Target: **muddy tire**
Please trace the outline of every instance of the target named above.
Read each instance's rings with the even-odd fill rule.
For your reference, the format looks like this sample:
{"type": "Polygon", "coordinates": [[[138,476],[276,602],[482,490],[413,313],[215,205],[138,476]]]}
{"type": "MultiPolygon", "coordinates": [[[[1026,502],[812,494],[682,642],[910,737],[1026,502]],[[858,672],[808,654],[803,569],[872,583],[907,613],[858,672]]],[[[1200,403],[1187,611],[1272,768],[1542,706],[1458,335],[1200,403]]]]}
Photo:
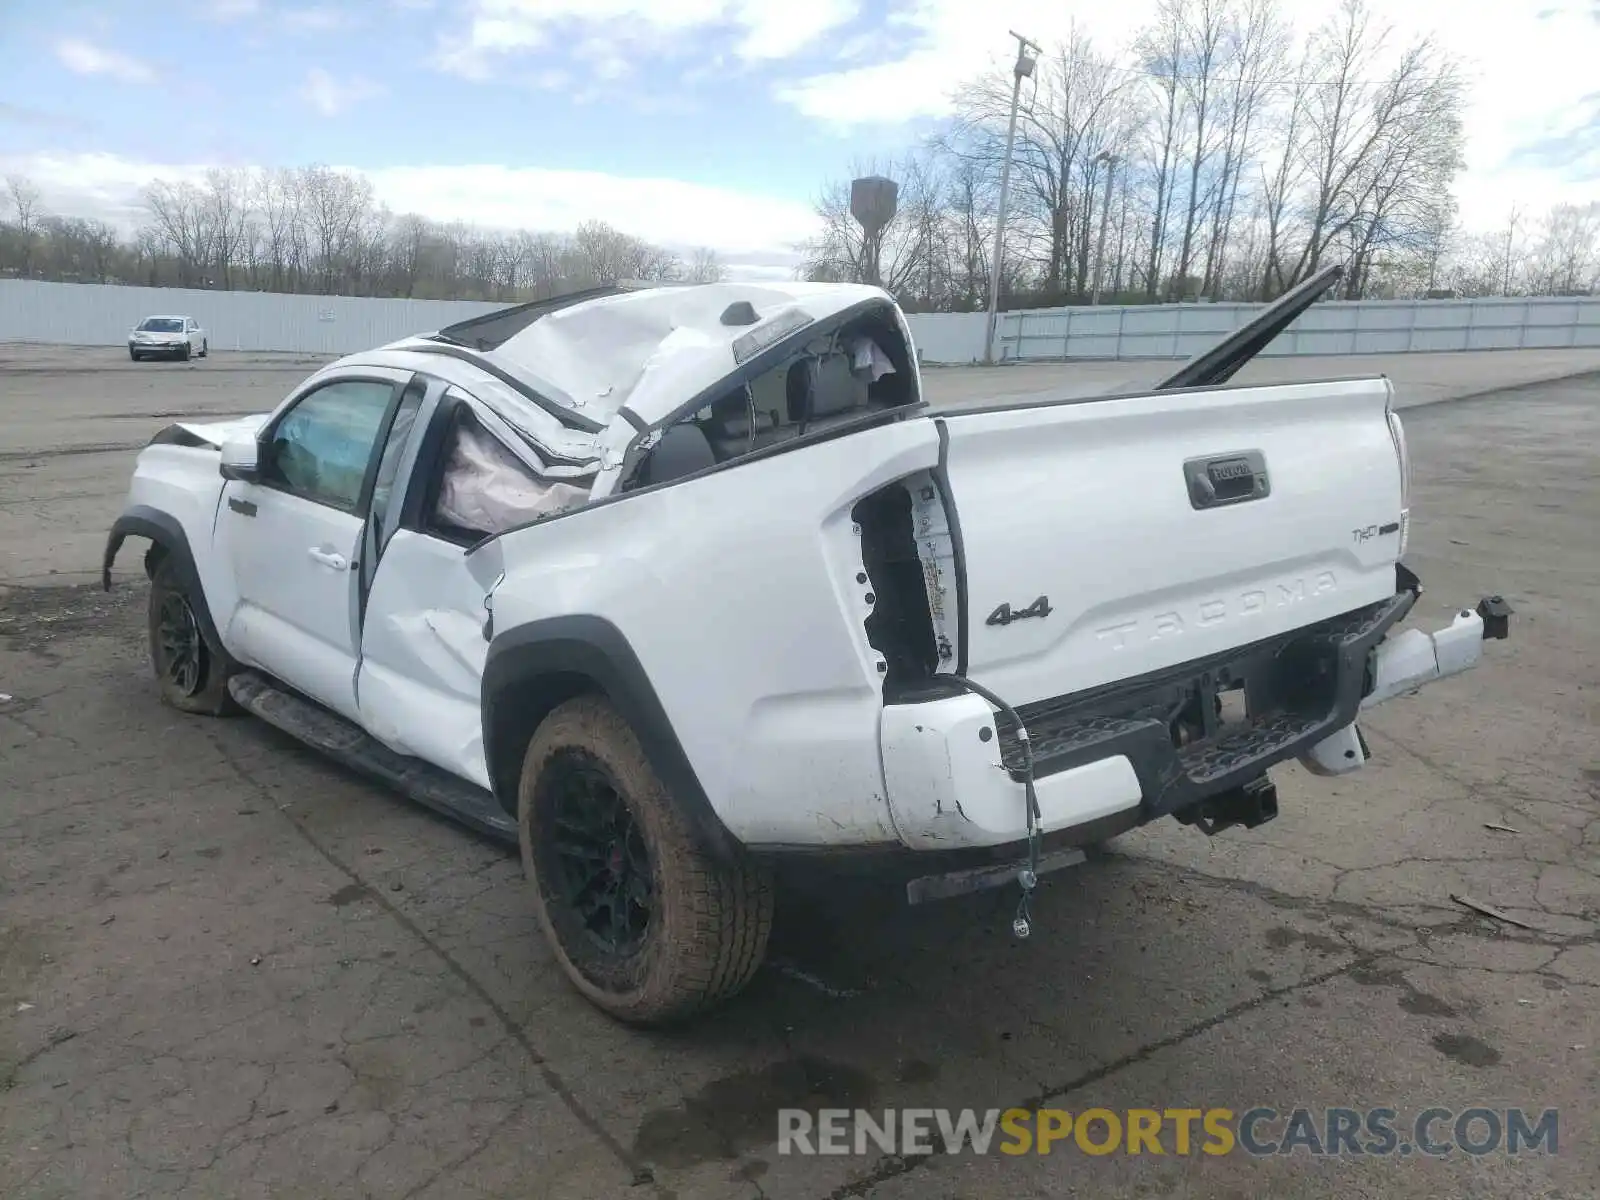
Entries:
{"type": "Polygon", "coordinates": [[[228,659],[220,647],[212,645],[196,615],[197,603],[171,555],[162,558],[152,577],[147,624],[150,660],[164,703],[183,712],[216,716],[232,715],[240,710],[227,689],[228,659]]]}
{"type": "Polygon", "coordinates": [[[679,1021],[734,995],[747,984],[763,960],[772,922],[773,894],[770,873],[748,858],[722,865],[702,850],[625,720],[601,697],[581,697],[556,708],[537,729],[525,755],[518,796],[521,853],[541,927],[568,979],[589,1001],[617,1019],[638,1026],[679,1021]]]}

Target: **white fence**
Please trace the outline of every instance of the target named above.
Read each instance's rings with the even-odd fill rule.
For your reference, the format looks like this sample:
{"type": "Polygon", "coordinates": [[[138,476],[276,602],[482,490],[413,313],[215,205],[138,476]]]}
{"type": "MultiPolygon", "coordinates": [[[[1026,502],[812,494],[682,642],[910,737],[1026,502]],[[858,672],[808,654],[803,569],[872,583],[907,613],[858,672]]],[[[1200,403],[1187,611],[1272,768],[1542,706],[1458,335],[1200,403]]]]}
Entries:
{"type": "MultiPolygon", "coordinates": [[[[1266,348],[1264,355],[1331,355],[1507,349],[1600,347],[1600,297],[1586,298],[1490,298],[1466,300],[1328,302],[1316,303],[1266,348]]],[[[1189,358],[1245,322],[1262,305],[1224,303],[1085,307],[1017,311],[1000,315],[996,337],[996,358],[1015,360],[1189,358]]],[[[983,313],[911,318],[925,362],[970,362],[982,359],[985,322],[983,313]]]]}
{"type": "Polygon", "coordinates": [[[283,351],[317,354],[340,354],[371,348],[413,334],[433,331],[453,322],[506,306],[496,303],[342,297],[0,280],[0,340],[69,345],[125,345],[129,331],[146,316],[161,314],[192,316],[205,328],[210,346],[216,350],[283,351]]]}
{"type": "MultiPolygon", "coordinates": [[[[195,316],[215,349],[335,354],[368,348],[502,307],[499,303],[336,297],[0,280],[0,340],[70,345],[124,345],[128,331],[145,316],[162,313],[195,316]]],[[[1321,355],[1493,349],[1600,347],[1600,298],[1492,299],[1468,300],[1326,302],[1315,305],[1265,350],[1267,355],[1321,355]]],[[[1013,360],[1187,358],[1238,326],[1262,306],[1245,304],[1185,304],[1179,305],[1082,307],[1002,313],[995,340],[997,357],[1013,360]]],[[[958,364],[982,360],[986,318],[980,314],[915,314],[909,319],[924,362],[958,364]]]]}

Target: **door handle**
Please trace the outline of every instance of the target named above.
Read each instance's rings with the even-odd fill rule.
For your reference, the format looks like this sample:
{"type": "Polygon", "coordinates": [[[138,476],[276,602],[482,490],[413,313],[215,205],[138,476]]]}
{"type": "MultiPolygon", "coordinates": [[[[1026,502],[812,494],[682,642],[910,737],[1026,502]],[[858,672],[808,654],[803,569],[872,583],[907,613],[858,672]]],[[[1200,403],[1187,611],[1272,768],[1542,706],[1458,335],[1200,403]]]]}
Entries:
{"type": "Polygon", "coordinates": [[[338,553],[320,548],[314,547],[307,551],[311,559],[319,564],[335,570],[344,571],[348,565],[348,560],[338,553]]]}

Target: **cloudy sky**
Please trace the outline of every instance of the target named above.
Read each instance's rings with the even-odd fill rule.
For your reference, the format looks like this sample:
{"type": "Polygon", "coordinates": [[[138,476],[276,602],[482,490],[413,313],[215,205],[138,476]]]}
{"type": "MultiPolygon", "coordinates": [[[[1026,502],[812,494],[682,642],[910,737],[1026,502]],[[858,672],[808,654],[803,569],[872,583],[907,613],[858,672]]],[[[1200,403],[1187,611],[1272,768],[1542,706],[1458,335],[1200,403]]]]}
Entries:
{"type": "MultiPolygon", "coordinates": [[[[210,164],[293,165],[316,161],[364,169],[391,208],[493,226],[562,229],[594,216],[665,244],[714,246],[732,263],[757,271],[790,261],[786,250],[810,229],[809,201],[823,180],[844,175],[852,161],[894,152],[938,122],[954,83],[1009,55],[1011,28],[1048,43],[1075,20],[1108,49],[1124,45],[1156,0],[344,0],[0,0],[0,169],[31,175],[54,211],[132,221],[139,188],[155,175],[179,176],[210,164]]],[[[1600,0],[1373,0],[1402,36],[1430,30],[1464,61],[1472,81],[1467,170],[1458,187],[1464,221],[1479,228],[1501,227],[1514,202],[1535,213],[1558,201],[1600,199],[1600,0]]],[[[1334,0],[1281,0],[1297,25],[1317,22],[1334,0]]]]}

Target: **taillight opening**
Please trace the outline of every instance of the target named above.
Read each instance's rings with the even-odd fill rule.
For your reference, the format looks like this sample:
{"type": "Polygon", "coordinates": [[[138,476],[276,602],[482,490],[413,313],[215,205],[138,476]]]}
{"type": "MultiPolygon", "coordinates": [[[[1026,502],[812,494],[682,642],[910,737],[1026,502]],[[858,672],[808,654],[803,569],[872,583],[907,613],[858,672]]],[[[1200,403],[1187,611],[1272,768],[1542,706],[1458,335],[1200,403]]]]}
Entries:
{"type": "Polygon", "coordinates": [[[1408,544],[1411,477],[1411,466],[1408,447],[1403,423],[1399,415],[1393,408],[1393,395],[1391,390],[1389,404],[1386,409],[1386,417],[1397,459],[1401,483],[1401,498],[1399,555],[1404,555],[1408,544]]]}
{"type": "Polygon", "coordinates": [[[871,591],[871,613],[863,623],[869,644],[885,659],[885,694],[924,683],[939,674],[953,672],[957,666],[959,619],[954,549],[944,498],[931,472],[920,472],[882,488],[857,502],[851,514],[860,531],[862,561],[871,591]]]}

